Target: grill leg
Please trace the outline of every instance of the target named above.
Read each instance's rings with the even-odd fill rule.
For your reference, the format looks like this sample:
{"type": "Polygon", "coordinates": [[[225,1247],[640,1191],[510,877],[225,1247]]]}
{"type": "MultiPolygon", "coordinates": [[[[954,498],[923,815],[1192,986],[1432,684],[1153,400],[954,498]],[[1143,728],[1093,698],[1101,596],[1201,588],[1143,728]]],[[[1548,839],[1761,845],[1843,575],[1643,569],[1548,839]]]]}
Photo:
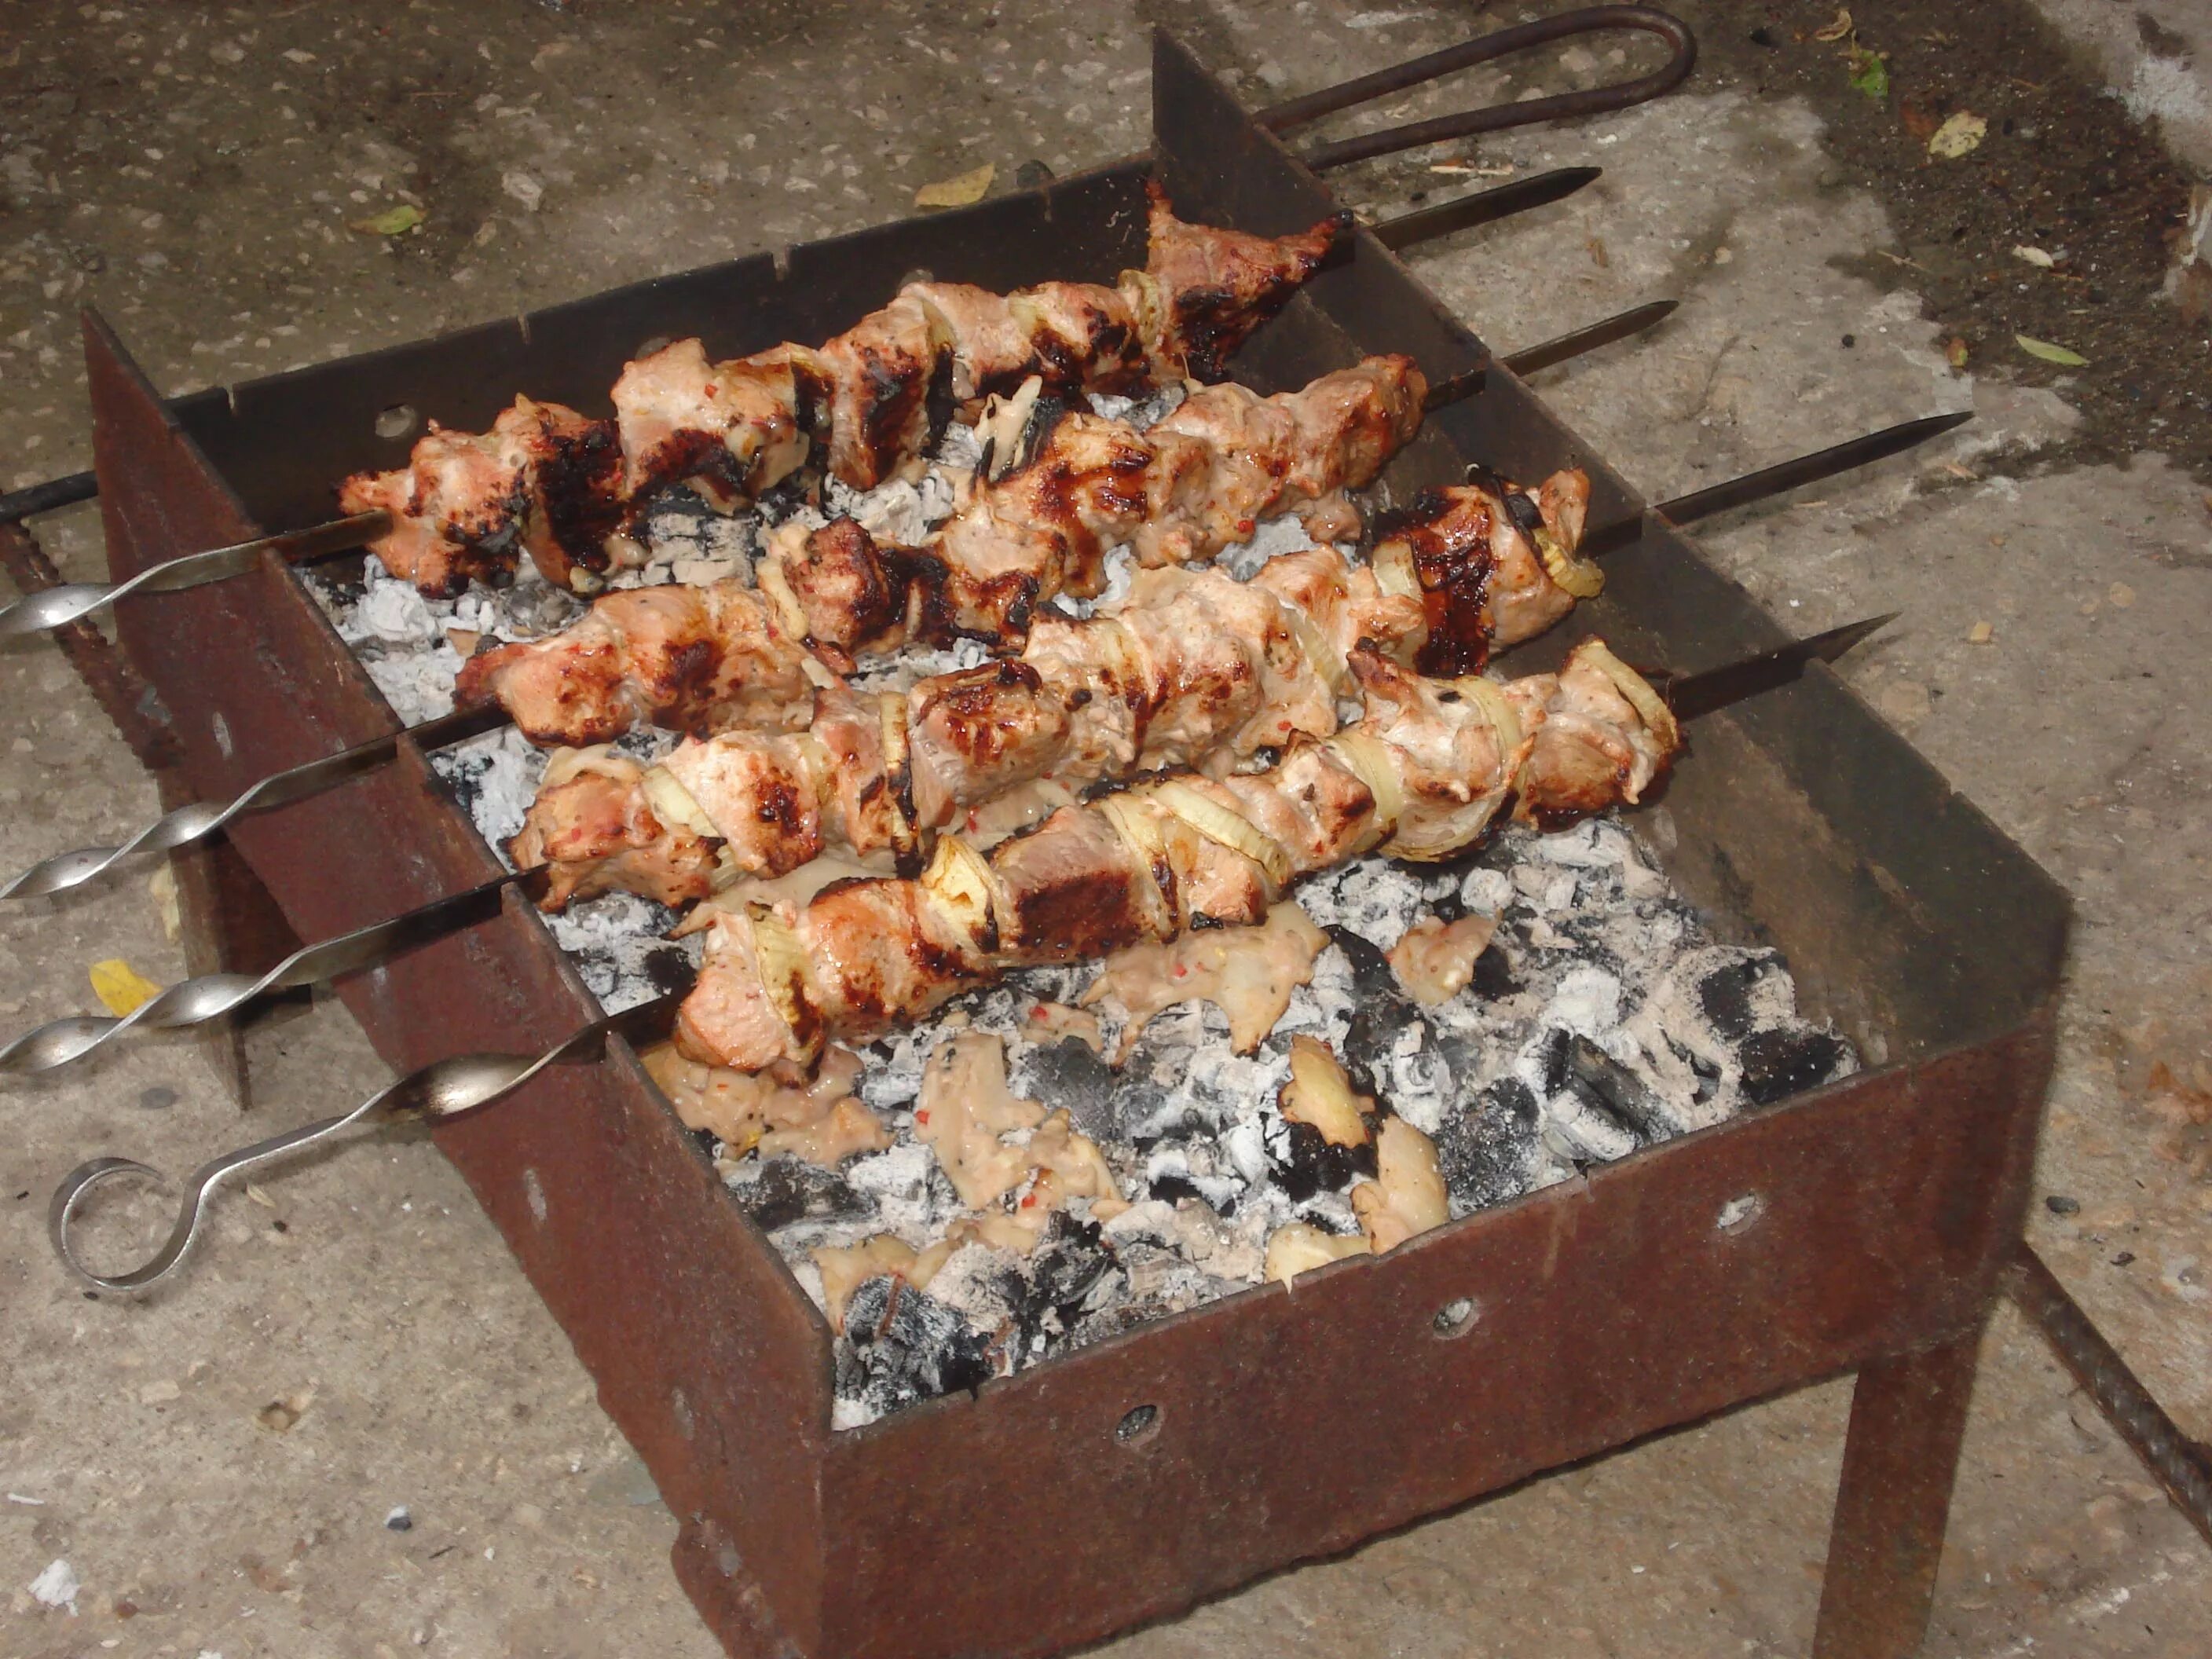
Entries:
{"type": "Polygon", "coordinates": [[[1918,1651],[1929,1616],[1954,1481],[1978,1359],[1979,1325],[1965,1335],[1932,1350],[1869,1366],[1857,1373],[1814,1646],[1814,1659],[1908,1659],[1918,1651]]]}

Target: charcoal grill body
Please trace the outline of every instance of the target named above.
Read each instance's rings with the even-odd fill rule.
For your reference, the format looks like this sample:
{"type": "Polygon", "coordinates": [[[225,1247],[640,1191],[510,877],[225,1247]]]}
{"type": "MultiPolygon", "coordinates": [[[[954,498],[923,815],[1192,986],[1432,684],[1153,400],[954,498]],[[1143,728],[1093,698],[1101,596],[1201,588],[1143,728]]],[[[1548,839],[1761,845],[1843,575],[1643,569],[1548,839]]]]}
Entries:
{"type": "MultiPolygon", "coordinates": [[[[733,1655],[884,1659],[1051,1653],[1559,1466],[1736,1404],[1855,1370],[1860,1376],[1818,1642],[1828,1659],[1908,1654],[1924,1623],[1979,1328],[2026,1203],[2065,930],[2064,900],[2045,875],[1823,670],[1798,685],[1703,723],[1661,806],[1640,821],[1648,844],[1723,932],[1785,950],[1808,1010],[1837,1020],[1872,1063],[1858,1076],[1365,1258],[1246,1293],[851,1433],[830,1431],[830,1332],[628,1053],[568,1067],[437,1135],[556,1315],[682,1524],[676,1570],[733,1655]],[[1115,1429],[1139,1406],[1157,1408],[1149,1433],[1125,1440],[1115,1429]],[[1434,1316],[1465,1299],[1476,1316],[1447,1336],[1434,1316]]],[[[1143,259],[1141,161],[950,213],[646,283],[529,316],[163,405],[98,318],[86,324],[97,461],[112,572],[327,515],[336,478],[402,458],[373,428],[392,405],[480,429],[517,389],[601,412],[621,364],[649,339],[700,333],[717,356],[830,335],[875,307],[913,270],[993,286],[1113,274],[1143,259]]],[[[398,724],[301,586],[275,562],[248,579],[125,604],[118,626],[162,699],[197,792],[210,798],[398,724]]],[[[235,824],[231,837],[303,939],[362,925],[493,874],[494,857],[413,752],[339,790],[235,824]]],[[[514,899],[501,916],[345,984],[346,1000],[395,1068],[471,1048],[549,1045],[597,1010],[535,914],[514,899]]],[[[1189,217],[1278,234],[1333,207],[1326,190],[1170,40],[1156,47],[1156,161],[1189,217]]],[[[1245,351],[1239,374],[1263,389],[1292,384],[1368,350],[1407,350],[1436,376],[1473,365],[1480,343],[1366,237],[1245,351]]],[[[1576,620],[1639,659],[1695,668],[1784,637],[1748,598],[1656,521],[1576,620]]],[[[1594,523],[1640,508],[1629,489],[1508,374],[1494,370],[1482,395],[1437,417],[1385,480],[1399,499],[1477,458],[1527,478],[1573,463],[1594,476],[1594,523]]]]}

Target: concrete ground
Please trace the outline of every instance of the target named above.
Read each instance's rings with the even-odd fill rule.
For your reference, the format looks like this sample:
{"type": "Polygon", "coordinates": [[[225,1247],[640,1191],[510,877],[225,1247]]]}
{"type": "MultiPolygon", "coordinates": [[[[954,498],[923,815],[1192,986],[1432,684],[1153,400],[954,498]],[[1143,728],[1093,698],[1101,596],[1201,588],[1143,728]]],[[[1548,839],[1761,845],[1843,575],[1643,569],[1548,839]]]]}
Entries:
{"type": "MultiPolygon", "coordinates": [[[[1607,177],[1572,202],[1416,253],[1414,264],[1487,338],[1510,348],[1662,293],[1685,306],[1652,340],[1548,373],[1540,389],[1654,498],[1931,410],[1973,407],[1981,417],[1941,447],[1705,530],[1712,556],[1808,630],[1879,608],[1906,616],[1845,671],[1867,696],[2076,894],[2080,923],[2033,1240],[2189,1431],[2212,1437],[2212,714],[2195,677],[2212,643],[2212,459],[2187,390],[2212,386],[2205,331],[2140,275],[2083,307],[2174,374],[2140,429],[2164,444],[2114,454],[2098,364],[2054,371],[1984,327],[1960,370],[1896,220],[1931,174],[1891,179],[1850,148],[1869,114],[1779,86],[1783,68],[1842,79],[1844,43],[1815,40],[1830,3],[1685,5],[1710,48],[1688,91],[1622,118],[1516,134],[1364,170],[1344,187],[1378,208],[1471,182],[1431,161],[1520,170],[1594,161],[1607,177]]],[[[167,389],[240,380],[744,252],[901,216],[918,186],[983,163],[1073,167],[1139,148],[1147,125],[1145,24],[1172,22],[1256,105],[1448,42],[1482,9],[1430,0],[1126,5],[523,3],[421,0],[407,9],[0,5],[0,486],[75,469],[88,455],[75,308],[100,305],[167,389]],[[398,240],[349,227],[405,203],[426,222],[398,240]]],[[[143,1304],[87,1301],[57,1271],[42,1236],[46,1194],[84,1155],[125,1151],[169,1169],[366,1094],[383,1074],[342,1012],[326,1006],[256,1038],[258,1110],[242,1122],[190,1048],[151,1043],[0,1101],[0,1654],[30,1656],[702,1656],[715,1651],[667,1571],[674,1523],[592,1401],[587,1379],[456,1177],[423,1139],[391,1134],[233,1198],[184,1283],[143,1304]]],[[[1839,1385],[1761,1406],[1517,1491],[1124,1638],[1115,1654],[1711,1656],[1807,1650],[1849,1389],[1839,1385]]],[[[2212,1559],[2015,1316],[1991,1325],[1927,1654],[2176,1656],[2212,1651],[2212,1559]]],[[[2057,108],[2156,121],[2203,167],[2210,70],[2199,6],[2043,0],[2057,36],[2005,1],[1929,10],[1870,2],[1854,9],[1869,47],[2015,32],[2066,69],[2021,79],[2057,108]]],[[[38,647],[0,654],[0,797],[13,862],[123,832],[155,810],[154,793],[58,655],[38,647]]],[[[0,1030],[91,1006],[88,965],[118,956],[160,982],[183,969],[143,876],[68,903],[17,905],[1,919],[0,1030]]],[[[82,509],[39,526],[66,568],[98,568],[96,525],[82,509]]],[[[2008,167],[2027,119],[1972,156],[1915,167],[2008,167]]],[[[2017,204],[1996,179],[1978,231],[2002,250],[2017,204]]],[[[2020,260],[1978,304],[2071,275],[2020,260]]],[[[1508,88],[1604,73],[1607,44],[1508,88]]]]}

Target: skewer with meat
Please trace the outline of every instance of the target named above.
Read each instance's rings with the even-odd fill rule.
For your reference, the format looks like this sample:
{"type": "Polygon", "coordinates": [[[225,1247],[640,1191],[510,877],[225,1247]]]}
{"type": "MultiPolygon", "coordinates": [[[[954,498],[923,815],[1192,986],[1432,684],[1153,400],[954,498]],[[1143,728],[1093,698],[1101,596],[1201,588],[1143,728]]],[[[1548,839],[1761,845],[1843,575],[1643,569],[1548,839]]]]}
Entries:
{"type": "Polygon", "coordinates": [[[804,905],[762,903],[719,914],[708,929],[705,965],[677,1021],[678,1047],[698,1061],[750,1072],[781,1061],[811,1064],[830,1037],[859,1037],[922,1014],[1011,967],[1093,957],[1140,940],[1173,939],[1193,926],[1260,922],[1273,898],[1298,877],[1377,848],[1401,857],[1438,860],[1477,841],[1510,798],[1523,813],[1552,823],[1638,799],[1669,764],[1680,743],[1673,719],[1652,689],[1593,639],[1573,650],[1560,672],[1502,684],[1483,679],[1428,682],[1369,652],[1353,653],[1370,710],[1359,727],[1324,741],[1299,740],[1266,771],[1217,779],[1164,778],[1059,811],[983,856],[955,835],[943,836],[919,879],[858,879],[826,887],[804,905]]]}
{"type": "Polygon", "coordinates": [[[757,674],[771,704],[786,687],[828,678],[809,647],[844,667],[855,652],[916,637],[942,643],[967,634],[1018,643],[1044,602],[1061,591],[1096,593],[1104,541],[1127,536],[1156,563],[1187,562],[1254,533],[1257,520],[1369,482],[1418,421],[1422,377],[1405,358],[1377,358],[1322,378],[1301,392],[1261,400],[1242,387],[1219,387],[1221,413],[1194,415],[1191,428],[1161,438],[1097,416],[1068,416],[1042,437],[1024,465],[975,489],[967,504],[924,550],[881,549],[850,520],[785,538],[761,563],[757,592],[732,580],[700,590],[646,589],[603,596],[586,617],[558,635],[479,653],[464,665],[455,691],[460,707],[501,702],[535,743],[577,744],[604,742],[644,721],[689,731],[717,730],[729,702],[757,674]],[[1196,435],[1201,423],[1234,420],[1268,433],[1267,440],[1218,446],[1196,435]]]}
{"type": "MultiPolygon", "coordinates": [[[[1155,569],[1139,573],[1124,603],[1083,622],[1048,616],[1036,623],[1023,658],[932,677],[873,703],[824,690],[806,733],[733,730],[687,742],[653,769],[611,755],[580,771],[568,765],[539,793],[511,850],[520,866],[553,865],[546,908],[617,888],[673,904],[700,898],[738,876],[779,877],[827,852],[915,857],[933,832],[957,824],[970,834],[1012,831],[1097,783],[1188,766],[1218,771],[1297,739],[1335,734],[1340,699],[1364,694],[1353,665],[1358,650],[1411,665],[1427,639],[1422,594],[1408,577],[1393,591],[1368,567],[1351,566],[1332,548],[1273,558],[1245,583],[1217,570],[1155,569]]],[[[1560,475],[1543,492],[1558,502],[1580,500],[1581,475],[1560,475]]]]}
{"type": "Polygon", "coordinates": [[[819,451],[830,473],[856,489],[872,489],[934,445],[955,414],[973,421],[987,398],[1033,377],[1060,391],[1128,392],[1224,374],[1226,358],[1311,276],[1342,228],[1337,215],[1295,236],[1273,240],[1182,222],[1155,185],[1151,191],[1148,269],[1125,272],[1118,287],[1055,283],[1002,296],[965,285],[921,282],[817,349],[787,343],[747,358],[712,363],[698,339],[681,340],[629,364],[613,391],[614,420],[596,420],[560,405],[521,399],[484,435],[430,428],[403,469],[349,477],[338,491],[345,512],[389,509],[399,522],[372,548],[392,573],[436,597],[514,570],[526,550],[550,581],[586,592],[609,565],[636,562],[635,513],[661,489],[688,482],[725,508],[760,495],[819,451]]]}
{"type": "Polygon", "coordinates": [[[1041,607],[1058,594],[1089,598],[1101,591],[1105,548],[1125,542],[1145,568],[1200,562],[1253,537],[1261,520],[1295,512],[1318,541],[1352,534],[1358,522],[1344,492],[1367,485],[1418,428],[1427,382],[1408,358],[1381,356],[1321,377],[1299,391],[1263,398],[1236,384],[1205,388],[1147,429],[1049,404],[1013,404],[993,445],[1019,458],[1012,470],[981,486],[921,549],[882,546],[850,520],[809,533],[793,526],[771,538],[761,579],[786,606],[785,626],[804,635],[835,663],[915,639],[941,645],[964,637],[1017,648],[1041,607]]]}

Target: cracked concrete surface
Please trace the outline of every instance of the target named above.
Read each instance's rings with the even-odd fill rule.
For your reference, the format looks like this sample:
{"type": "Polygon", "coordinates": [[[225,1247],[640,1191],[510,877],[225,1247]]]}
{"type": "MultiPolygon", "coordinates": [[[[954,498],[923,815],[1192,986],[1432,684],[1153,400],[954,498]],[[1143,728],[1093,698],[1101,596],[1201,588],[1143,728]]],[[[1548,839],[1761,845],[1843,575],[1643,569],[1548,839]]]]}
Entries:
{"type": "MultiPolygon", "coordinates": [[[[1414,266],[1491,341],[1510,349],[1661,293],[1685,304],[1658,336],[1547,374],[1539,388],[1644,491],[1663,497],[1895,419],[1972,406],[1980,418],[1939,447],[1701,531],[1708,551],[1778,613],[1812,629],[1880,608],[1906,619],[1848,665],[1853,684],[2076,894],[2077,941],[2033,1230],[2038,1246],[2191,1431],[2212,1433],[2212,1196],[2202,1127],[2156,1081],[2209,1062],[2207,704],[2194,679],[2212,628],[2212,501],[2163,457],[2058,471],[2036,458],[2075,420],[2064,394],[1951,371],[1910,289],[1869,280],[1890,239],[1879,201],[1839,187],[1810,112],[1703,77],[1680,97],[1612,119],[1453,148],[1487,167],[1602,164],[1606,179],[1567,204],[1417,252],[1414,266]]],[[[1036,5],[426,3],[358,15],[137,4],[0,7],[0,387],[10,487],[82,465],[87,451],[73,307],[99,303],[166,388],[240,380],[751,250],[902,216],[917,185],[983,161],[1077,166],[1137,149],[1146,128],[1144,23],[1172,22],[1257,104],[1443,44],[1468,30],[1474,7],[1332,0],[1066,12],[1036,5]],[[402,200],[424,208],[426,228],[395,245],[346,227],[402,200]]],[[[342,1013],[325,1006],[256,1037],[259,1110],[242,1124],[188,1048],[141,1043],[82,1074],[7,1088],[0,1173],[0,1651],[28,1655],[708,1655],[715,1650],[667,1573],[673,1528],[552,1322],[428,1141],[398,1133],[287,1170],[228,1203],[186,1280],[141,1306],[86,1301],[53,1268],[41,1229],[45,1193],[88,1152],[124,1150],[167,1169],[367,1093],[383,1074],[342,1013]],[[73,1613],[28,1591],[58,1559],[81,1582],[73,1613]]],[[[1807,1650],[1848,1390],[1834,1385],[1753,1408],[1525,1487],[1113,1644],[1127,1655],[1789,1655],[1807,1650]]],[[[2015,1316],[2001,1310],[1989,1336],[1928,1654],[2176,1656],[2212,1650],[2212,1559],[2015,1316]]],[[[114,836],[155,810],[153,792],[58,655],[40,647],[0,656],[11,728],[0,754],[0,806],[21,856],[114,836]]],[[[161,981],[183,968],[142,878],[1,917],[0,1027],[88,1007],[87,964],[118,955],[161,981]]],[[[2120,92],[2150,54],[2203,94],[2205,62],[2184,0],[2130,9],[2040,0],[2063,30],[2106,39],[2120,92]]],[[[1386,210],[1412,190],[1460,187],[1419,159],[1354,170],[1346,194],[1386,210]]],[[[1832,6],[1686,7],[1701,27],[1817,27],[1832,6]]],[[[38,526],[66,568],[97,568],[96,524],[82,509],[38,526]]],[[[1425,92],[1392,106],[1396,119],[1448,106],[1425,92]]],[[[1611,67],[1600,49],[1561,71],[1587,80],[1611,67]]],[[[2144,329],[2172,325],[2139,295],[2144,329]]]]}

